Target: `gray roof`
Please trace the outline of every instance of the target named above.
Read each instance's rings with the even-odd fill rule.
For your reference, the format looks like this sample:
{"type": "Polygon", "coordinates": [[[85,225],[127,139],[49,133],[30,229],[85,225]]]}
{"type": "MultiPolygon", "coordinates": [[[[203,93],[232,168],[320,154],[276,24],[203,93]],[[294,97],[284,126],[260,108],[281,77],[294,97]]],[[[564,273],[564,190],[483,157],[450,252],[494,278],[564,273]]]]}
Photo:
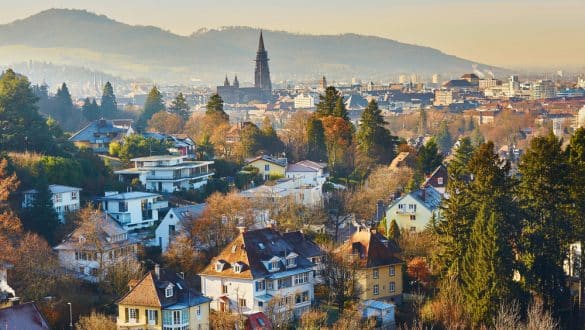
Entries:
{"type": "Polygon", "coordinates": [[[442,196],[441,193],[431,186],[417,190],[408,194],[418,201],[430,210],[433,211],[437,209],[440,205],[442,200],[442,196]]]}
{"type": "Polygon", "coordinates": [[[303,257],[308,258],[320,256],[324,255],[324,251],[313,241],[305,236],[302,232],[298,231],[293,232],[289,232],[281,234],[285,240],[295,248],[295,252],[303,257]]]}
{"type": "Polygon", "coordinates": [[[129,128],[122,127],[116,125],[114,121],[101,119],[96,121],[92,122],[86,126],[69,138],[69,140],[74,142],[81,141],[87,141],[90,143],[96,143],[97,138],[106,142],[110,142],[121,135],[127,133],[129,128]]]}
{"type": "Polygon", "coordinates": [[[178,217],[179,221],[183,221],[184,219],[191,218],[196,218],[200,216],[206,208],[207,204],[203,203],[201,204],[191,205],[187,206],[171,208],[169,211],[170,213],[171,211],[178,217]]]}
{"type": "Polygon", "coordinates": [[[17,330],[24,329],[29,330],[46,329],[50,329],[48,322],[37,307],[35,303],[29,302],[1,309],[0,310],[0,324],[3,330],[6,325],[6,329],[11,330],[17,330]]]}
{"type": "MultiPolygon", "coordinates": [[[[52,184],[53,185],[49,185],[49,190],[50,190],[52,194],[70,192],[75,191],[79,191],[83,190],[81,188],[66,186],[62,185],[52,184]]],[[[24,191],[24,193],[31,194],[37,193],[39,192],[35,189],[32,189],[24,191]]]]}

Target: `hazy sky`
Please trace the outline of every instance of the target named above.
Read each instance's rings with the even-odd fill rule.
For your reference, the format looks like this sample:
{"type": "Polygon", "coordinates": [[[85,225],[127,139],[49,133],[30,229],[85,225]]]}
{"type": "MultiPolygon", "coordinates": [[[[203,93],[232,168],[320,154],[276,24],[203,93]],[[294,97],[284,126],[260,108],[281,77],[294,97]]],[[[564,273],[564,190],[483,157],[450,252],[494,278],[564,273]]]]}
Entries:
{"type": "Polygon", "coordinates": [[[292,1],[272,0],[143,0],[1,0],[0,23],[7,23],[51,7],[87,9],[129,24],[154,25],[179,34],[187,35],[202,27],[213,28],[223,26],[241,25],[315,34],[335,34],[350,32],[386,37],[405,42],[437,48],[447,53],[487,64],[514,67],[585,68],[585,0],[337,0],[296,0],[292,1]]]}

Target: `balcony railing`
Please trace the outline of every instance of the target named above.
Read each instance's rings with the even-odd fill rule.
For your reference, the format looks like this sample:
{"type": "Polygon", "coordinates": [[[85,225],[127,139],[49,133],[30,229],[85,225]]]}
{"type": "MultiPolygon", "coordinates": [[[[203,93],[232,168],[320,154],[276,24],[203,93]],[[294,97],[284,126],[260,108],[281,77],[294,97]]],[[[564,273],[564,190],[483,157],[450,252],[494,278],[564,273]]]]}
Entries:
{"type": "Polygon", "coordinates": [[[168,176],[147,175],[146,178],[147,180],[160,181],[165,181],[165,180],[169,181],[183,179],[192,179],[207,176],[215,174],[213,173],[215,172],[208,171],[207,172],[195,173],[187,175],[173,175],[172,177],[168,176]]]}
{"type": "Polygon", "coordinates": [[[416,214],[416,209],[398,209],[397,211],[396,209],[396,214],[401,215],[412,215],[416,214]]]}

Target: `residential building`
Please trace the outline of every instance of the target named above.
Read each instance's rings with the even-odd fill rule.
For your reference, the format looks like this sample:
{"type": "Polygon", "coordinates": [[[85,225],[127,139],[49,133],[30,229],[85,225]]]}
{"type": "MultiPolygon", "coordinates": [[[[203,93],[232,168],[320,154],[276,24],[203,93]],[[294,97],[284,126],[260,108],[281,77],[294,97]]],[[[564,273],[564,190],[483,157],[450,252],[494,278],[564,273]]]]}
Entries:
{"type": "Polygon", "coordinates": [[[448,179],[448,172],[445,166],[441,164],[427,177],[425,181],[421,186],[425,188],[428,187],[432,187],[436,190],[441,194],[444,195],[446,190],[448,179]]]}
{"type": "Polygon", "coordinates": [[[186,156],[162,155],[130,159],[135,164],[135,168],[126,169],[113,172],[118,175],[120,181],[130,183],[133,179],[138,179],[148,192],[149,191],[169,193],[182,190],[199,189],[206,185],[209,178],[211,178],[214,174],[211,168],[213,161],[186,161],[186,156]]]}
{"type": "Polygon", "coordinates": [[[145,228],[152,226],[155,222],[159,220],[159,211],[168,207],[168,201],[163,200],[162,196],[158,194],[145,192],[128,192],[124,193],[112,192],[106,192],[105,196],[97,199],[101,204],[103,210],[122,225],[125,230],[131,230],[145,228]]]}
{"type": "Polygon", "coordinates": [[[17,304],[10,307],[0,309],[0,325],[3,330],[49,330],[50,328],[49,323],[34,302],[27,302],[29,303],[17,304]]]}
{"type": "Polygon", "coordinates": [[[323,201],[322,183],[318,182],[312,183],[305,183],[303,178],[283,178],[270,183],[245,190],[240,192],[240,195],[247,198],[263,200],[270,202],[274,202],[278,200],[289,198],[292,203],[302,204],[311,207],[322,205],[323,201]]]}
{"type": "Polygon", "coordinates": [[[153,138],[159,141],[165,141],[169,142],[173,146],[168,149],[169,153],[173,155],[184,156],[193,160],[196,156],[196,145],[193,138],[185,134],[168,134],[149,132],[145,132],[147,133],[142,133],[143,136],[149,138],[153,138]]]}
{"type": "Polygon", "coordinates": [[[13,265],[6,262],[0,261],[0,308],[9,306],[11,305],[11,301],[15,296],[15,292],[8,283],[7,271],[13,267],[13,265]]]}
{"type": "Polygon", "coordinates": [[[357,269],[357,280],[361,291],[360,298],[363,302],[372,299],[400,303],[402,299],[403,287],[403,261],[400,255],[400,249],[395,241],[388,239],[374,229],[370,229],[360,224],[357,231],[336,251],[356,263],[357,269]]]}
{"type": "Polygon", "coordinates": [[[53,248],[57,253],[61,266],[75,273],[81,278],[91,282],[96,282],[103,273],[107,270],[107,266],[121,262],[129,258],[135,260],[139,243],[137,239],[129,236],[126,230],[108,214],[104,213],[95,219],[95,225],[83,225],[79,227],[63,240],[60,244],[53,248]]]}
{"type": "Polygon", "coordinates": [[[306,184],[323,184],[326,180],[329,175],[327,168],[327,163],[314,162],[309,160],[304,160],[293,164],[288,164],[286,170],[285,174],[286,178],[296,179],[300,179],[306,184]]]}
{"type": "Polygon", "coordinates": [[[436,106],[448,106],[454,102],[453,91],[449,89],[439,89],[434,91],[434,100],[433,105],[436,106]]]}
{"type": "Polygon", "coordinates": [[[129,136],[135,132],[132,128],[133,121],[128,119],[107,120],[102,118],[96,121],[92,122],[70,137],[69,141],[73,142],[77,147],[83,147],[92,149],[95,153],[109,153],[109,143],[122,140],[125,136],[129,136]]]}
{"type": "Polygon", "coordinates": [[[287,158],[279,158],[263,155],[247,160],[246,163],[247,166],[252,166],[258,169],[260,171],[258,172],[266,181],[272,177],[276,177],[281,178],[285,177],[287,166],[287,158]]]}
{"type": "Polygon", "coordinates": [[[297,109],[311,109],[316,107],[316,106],[319,102],[319,95],[316,93],[301,93],[294,98],[294,108],[297,109]]]}
{"type": "Polygon", "coordinates": [[[191,205],[171,208],[169,210],[156,229],[155,234],[156,240],[156,244],[161,247],[162,252],[166,251],[176,234],[180,232],[183,228],[183,222],[187,220],[193,220],[199,218],[203,212],[207,204],[198,204],[196,205],[191,205]]]}
{"type": "Polygon", "coordinates": [[[554,82],[550,80],[540,80],[533,83],[531,87],[532,95],[532,99],[534,100],[547,99],[556,97],[556,87],[554,82]]]}
{"type": "Polygon", "coordinates": [[[388,206],[386,213],[386,232],[388,232],[391,221],[395,220],[400,228],[404,228],[412,232],[420,232],[424,230],[434,216],[438,217],[439,213],[439,209],[442,199],[442,194],[430,185],[426,187],[409,193],[396,200],[388,206]]]}
{"type": "MultiPolygon", "coordinates": [[[[70,212],[80,209],[80,194],[81,188],[72,187],[54,184],[49,186],[53,207],[55,210],[61,223],[65,223],[65,215],[70,212]]],[[[24,198],[22,204],[22,208],[27,208],[32,207],[35,197],[38,193],[37,189],[32,189],[23,192],[24,198]]]]}
{"type": "Polygon", "coordinates": [[[201,273],[201,285],[203,294],[212,298],[211,308],[224,312],[232,311],[246,314],[254,312],[263,312],[271,300],[278,299],[273,302],[278,310],[292,310],[295,315],[299,316],[309,310],[314,298],[314,286],[315,280],[313,274],[314,264],[297,252],[297,247],[290,244],[281,233],[272,228],[247,231],[241,227],[240,233],[201,273]]]}
{"type": "Polygon", "coordinates": [[[490,88],[497,87],[495,86],[501,85],[501,82],[499,80],[492,78],[489,78],[485,79],[480,79],[479,81],[479,85],[478,85],[480,90],[484,90],[490,88]]]}
{"type": "Polygon", "coordinates": [[[382,329],[391,329],[395,327],[395,305],[376,300],[368,300],[363,303],[362,317],[366,319],[371,318],[375,318],[378,326],[382,329]]]}
{"type": "Polygon", "coordinates": [[[202,295],[189,286],[182,275],[161,268],[155,264],[155,270],[148,272],[140,281],[133,281],[129,282],[130,291],[117,302],[118,307],[117,330],[136,330],[140,329],[159,330],[185,330],[190,329],[209,330],[210,299],[202,295]]]}
{"type": "Polygon", "coordinates": [[[325,268],[324,260],[325,256],[324,252],[314,241],[309,238],[301,231],[296,231],[292,232],[286,232],[282,234],[283,237],[290,245],[295,247],[295,252],[299,254],[299,256],[304,258],[313,263],[313,276],[316,284],[323,283],[323,279],[325,268]]]}

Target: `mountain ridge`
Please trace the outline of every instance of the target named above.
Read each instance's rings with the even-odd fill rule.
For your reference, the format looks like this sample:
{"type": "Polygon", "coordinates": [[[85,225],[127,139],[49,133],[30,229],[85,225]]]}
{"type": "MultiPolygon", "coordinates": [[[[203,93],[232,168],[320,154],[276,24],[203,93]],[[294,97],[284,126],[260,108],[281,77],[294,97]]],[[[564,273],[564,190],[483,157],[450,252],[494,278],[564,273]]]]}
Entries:
{"type": "MultiPolygon", "coordinates": [[[[259,28],[235,26],[212,29],[202,28],[185,37],[150,25],[131,25],[84,10],[68,9],[49,9],[30,16],[0,26],[0,64],[6,65],[11,50],[20,46],[18,55],[24,60],[36,60],[87,67],[127,77],[140,76],[162,81],[185,81],[195,77],[212,82],[221,82],[225,74],[238,74],[244,83],[252,81],[253,60],[257,44],[259,28]]],[[[290,80],[315,78],[323,74],[332,79],[348,79],[355,76],[376,79],[387,79],[400,73],[415,73],[427,75],[434,73],[454,75],[472,71],[474,67],[497,72],[505,70],[463,59],[430,47],[409,44],[386,38],[349,33],[334,35],[318,35],[263,29],[266,45],[271,62],[271,71],[274,80],[290,80]]]]}

